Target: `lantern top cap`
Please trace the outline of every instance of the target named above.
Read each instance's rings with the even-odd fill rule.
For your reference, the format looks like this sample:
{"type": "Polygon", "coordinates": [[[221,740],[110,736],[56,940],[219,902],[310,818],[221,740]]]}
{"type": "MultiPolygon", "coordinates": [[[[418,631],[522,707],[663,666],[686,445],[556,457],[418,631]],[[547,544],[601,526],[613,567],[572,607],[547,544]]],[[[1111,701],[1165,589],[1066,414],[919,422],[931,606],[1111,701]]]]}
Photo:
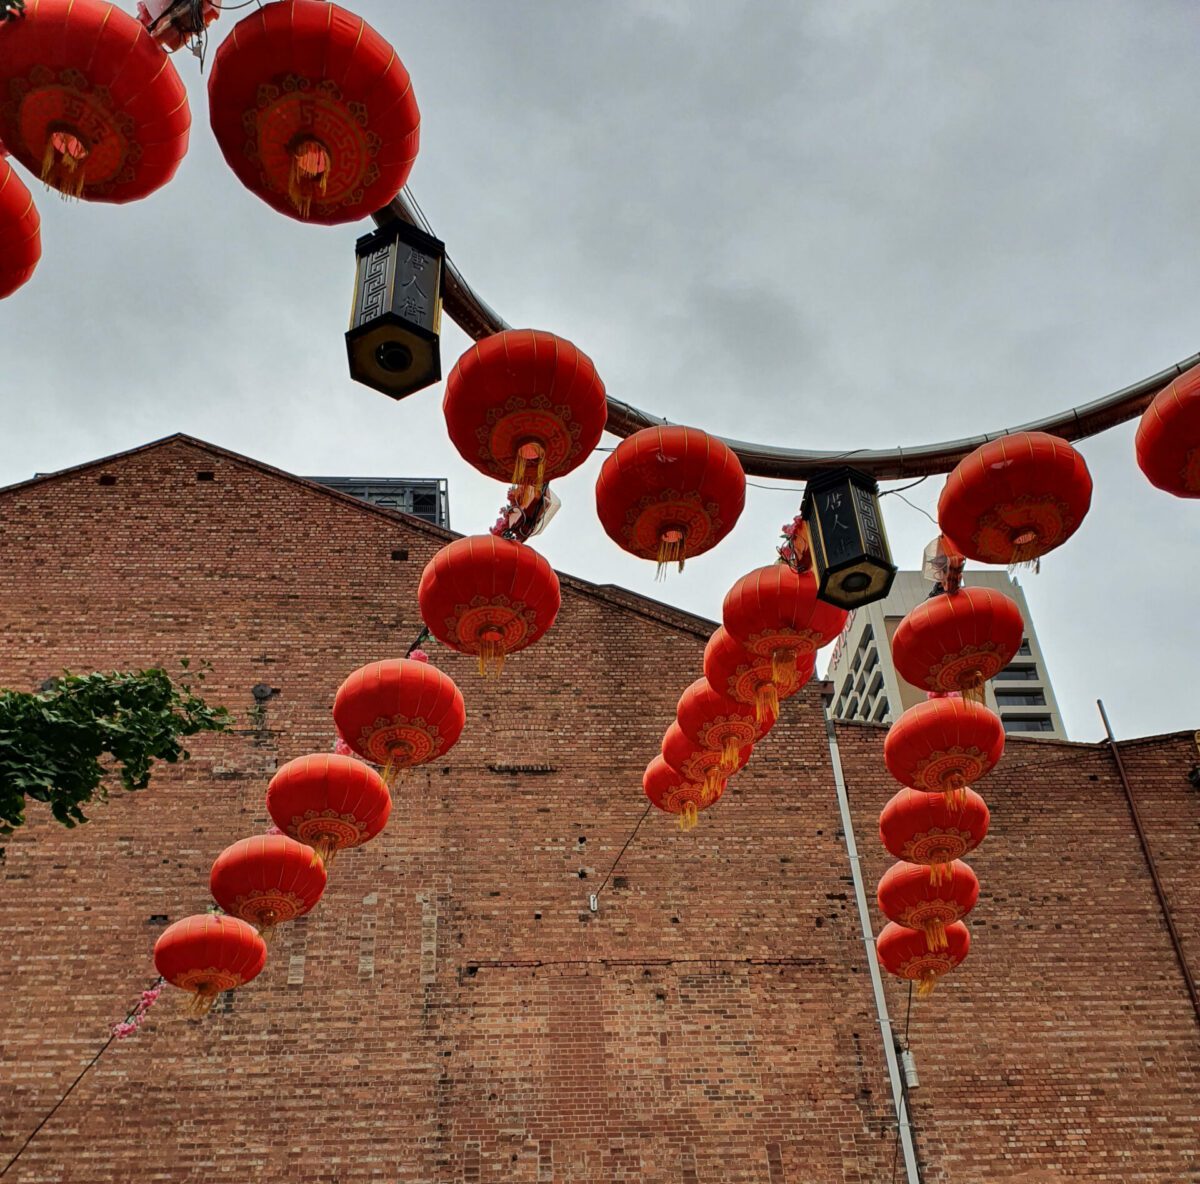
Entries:
{"type": "Polygon", "coordinates": [[[359,238],[356,243],[356,254],[360,257],[372,254],[381,247],[395,241],[420,249],[429,254],[444,258],[445,254],[445,243],[434,236],[403,220],[396,219],[389,222],[370,233],[359,238]]]}

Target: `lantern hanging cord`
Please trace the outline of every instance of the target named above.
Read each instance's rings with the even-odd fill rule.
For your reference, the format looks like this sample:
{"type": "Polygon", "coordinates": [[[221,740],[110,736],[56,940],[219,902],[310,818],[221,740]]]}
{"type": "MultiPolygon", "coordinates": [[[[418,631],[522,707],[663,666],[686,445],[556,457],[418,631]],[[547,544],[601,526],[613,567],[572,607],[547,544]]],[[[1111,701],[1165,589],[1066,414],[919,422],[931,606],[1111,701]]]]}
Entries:
{"type": "MultiPolygon", "coordinates": [[[[0,1171],[0,1177],[5,1176],[36,1137],[68,1099],[87,1074],[95,1065],[112,1044],[118,1040],[116,1032],[112,1031],[106,1041],[87,1063],[45,1116],[41,1120],[6,1164],[0,1171]]],[[[127,1014],[125,1022],[129,1022],[137,1012],[139,1006],[135,1005],[127,1014]]],[[[162,977],[156,979],[155,985],[162,984],[162,977]]]]}
{"type": "Polygon", "coordinates": [[[647,802],[646,807],[621,849],[600,886],[592,896],[597,900],[609,882],[626,851],[632,843],[653,806],[653,802],[647,802]]]}

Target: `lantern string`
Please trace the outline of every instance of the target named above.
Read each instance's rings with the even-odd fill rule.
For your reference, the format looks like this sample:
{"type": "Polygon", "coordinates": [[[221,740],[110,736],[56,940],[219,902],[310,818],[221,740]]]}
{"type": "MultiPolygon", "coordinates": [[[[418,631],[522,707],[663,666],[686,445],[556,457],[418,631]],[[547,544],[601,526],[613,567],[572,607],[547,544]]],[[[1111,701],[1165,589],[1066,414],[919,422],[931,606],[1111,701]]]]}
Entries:
{"type": "Polygon", "coordinates": [[[654,804],[648,801],[646,807],[617,856],[600,886],[593,895],[597,900],[607,885],[625,853],[633,841],[654,804]]]}

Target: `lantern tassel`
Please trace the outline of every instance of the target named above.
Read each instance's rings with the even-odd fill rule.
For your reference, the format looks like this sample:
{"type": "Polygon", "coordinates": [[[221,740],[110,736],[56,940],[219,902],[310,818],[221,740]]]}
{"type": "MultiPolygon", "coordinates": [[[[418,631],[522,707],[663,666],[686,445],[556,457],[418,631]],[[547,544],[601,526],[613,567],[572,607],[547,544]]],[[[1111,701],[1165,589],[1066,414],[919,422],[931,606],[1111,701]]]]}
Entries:
{"type": "Polygon", "coordinates": [[[58,131],[52,133],[47,139],[43,154],[41,173],[41,180],[49,187],[58,191],[64,200],[79,200],[85,184],[87,149],[77,137],[67,132],[58,131]]]}
{"type": "Polygon", "coordinates": [[[716,764],[709,767],[705,772],[702,790],[702,800],[704,805],[710,804],[719,796],[723,779],[720,765],[716,764]]]}
{"type": "Polygon", "coordinates": [[[524,505],[531,494],[535,496],[540,495],[545,485],[546,451],[544,445],[536,440],[521,445],[517,448],[511,484],[518,488],[518,504],[524,505]],[[528,474],[529,468],[536,463],[536,477],[531,481],[528,474]]]}
{"type": "Polygon", "coordinates": [[[756,721],[761,725],[769,719],[773,722],[779,716],[779,702],[778,687],[772,682],[762,684],[757,690],[755,702],[756,712],[756,721]]]}
{"type": "Polygon", "coordinates": [[[950,875],[950,867],[949,863],[943,862],[938,862],[930,865],[930,885],[937,886],[949,879],[950,875]]]}
{"type": "Polygon", "coordinates": [[[722,747],[722,755],[719,767],[721,771],[728,773],[736,771],[740,745],[737,736],[730,735],[724,739],[722,747]]]}
{"type": "Polygon", "coordinates": [[[797,672],[797,651],[786,648],[782,648],[772,651],[772,678],[777,687],[785,689],[791,686],[797,672]]]}
{"type": "Polygon", "coordinates": [[[932,952],[946,949],[948,945],[944,923],[941,919],[935,918],[924,923],[921,927],[926,938],[927,949],[932,952]]]}
{"type": "Polygon", "coordinates": [[[933,992],[937,983],[937,976],[931,972],[927,972],[920,977],[917,986],[917,996],[920,998],[928,998],[933,992]]]}
{"type": "Polygon", "coordinates": [[[978,677],[960,689],[964,700],[984,704],[986,695],[986,685],[985,681],[982,677],[978,677]]]}
{"type": "Polygon", "coordinates": [[[190,1018],[201,1019],[209,1014],[217,998],[217,993],[211,993],[193,992],[186,1005],[186,1013],[190,1018]]]}
{"type": "Polygon", "coordinates": [[[665,580],[667,568],[673,563],[677,565],[677,570],[682,573],[685,566],[686,536],[684,531],[677,529],[668,529],[660,536],[657,559],[656,581],[665,580]]]}
{"type": "Polygon", "coordinates": [[[481,638],[479,642],[478,661],[479,674],[485,678],[498,678],[503,670],[506,655],[501,639],[487,638],[481,638]]]}
{"type": "Polygon", "coordinates": [[[327,192],[330,157],[323,145],[314,140],[305,140],[293,150],[289,174],[288,191],[289,200],[302,219],[309,219],[314,198],[318,196],[323,198],[327,192]]]}
{"type": "Polygon", "coordinates": [[[340,848],[335,837],[326,835],[318,838],[312,845],[315,853],[327,870],[334,860],[340,848]]]}
{"type": "Polygon", "coordinates": [[[1040,573],[1039,536],[1034,529],[1025,529],[1013,538],[1013,549],[1008,566],[1009,575],[1022,570],[1030,571],[1034,574],[1040,573]]]}
{"type": "Polygon", "coordinates": [[[681,831],[686,832],[690,831],[696,827],[698,823],[698,811],[695,802],[689,801],[684,806],[680,814],[678,822],[678,826],[681,831]]]}

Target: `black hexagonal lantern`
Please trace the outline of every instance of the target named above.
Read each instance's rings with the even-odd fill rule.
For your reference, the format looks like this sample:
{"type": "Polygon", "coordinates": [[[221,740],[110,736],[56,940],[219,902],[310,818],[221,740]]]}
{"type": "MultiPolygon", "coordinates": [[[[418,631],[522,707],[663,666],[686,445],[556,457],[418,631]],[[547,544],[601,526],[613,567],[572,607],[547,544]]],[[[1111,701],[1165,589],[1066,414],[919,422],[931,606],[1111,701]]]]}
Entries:
{"type": "Polygon", "coordinates": [[[877,482],[867,474],[846,466],[820,475],[808,483],[801,509],[810,537],[814,572],[818,580],[820,598],[841,608],[853,609],[887,597],[898,569],[892,562],[879,506],[877,482]]]}
{"type": "Polygon", "coordinates": [[[398,400],[435,383],[441,379],[439,336],[442,307],[442,278],[445,254],[444,243],[407,223],[395,221],[357,240],[357,276],[351,325],[346,335],[351,377],[398,400]]]}

